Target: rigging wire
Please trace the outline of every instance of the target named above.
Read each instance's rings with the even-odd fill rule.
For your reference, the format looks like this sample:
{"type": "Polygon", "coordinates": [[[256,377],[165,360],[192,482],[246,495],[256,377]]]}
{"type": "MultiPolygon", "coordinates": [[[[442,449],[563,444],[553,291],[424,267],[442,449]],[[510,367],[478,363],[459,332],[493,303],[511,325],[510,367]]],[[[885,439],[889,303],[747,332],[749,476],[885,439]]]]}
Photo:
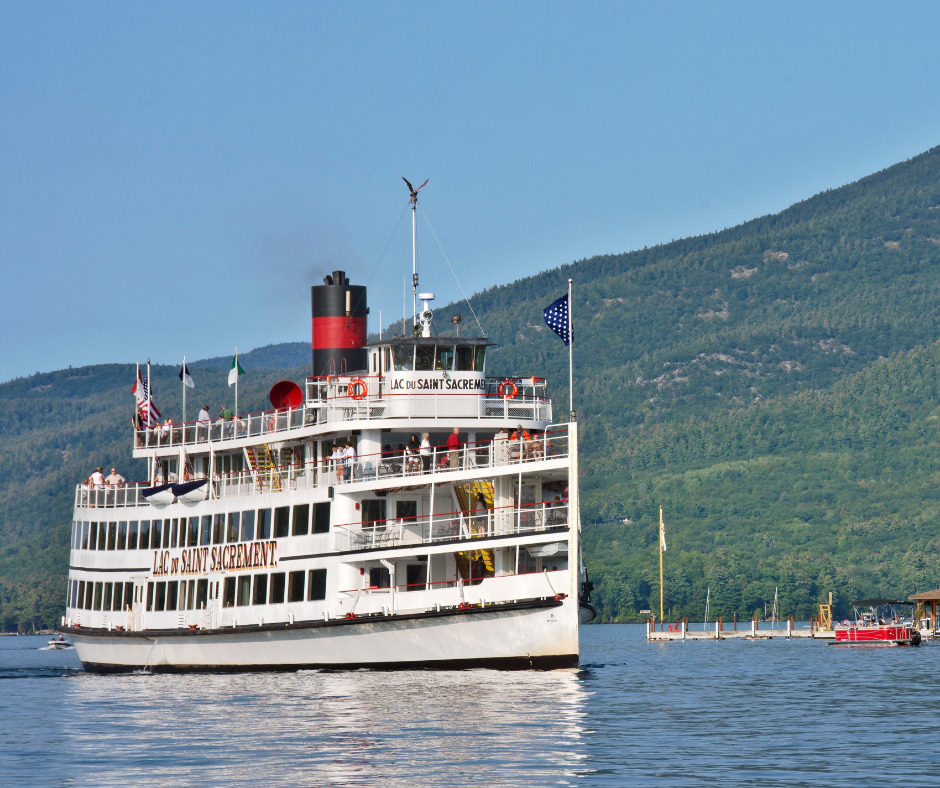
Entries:
{"type": "MultiPolygon", "coordinates": [[[[401,222],[406,214],[410,207],[410,203],[404,209],[383,250],[366,282],[366,288],[369,286],[377,271],[379,266],[384,258],[392,241],[398,232],[401,222]]],[[[354,310],[358,308],[359,304],[366,293],[364,289],[356,303],[354,310]]]]}
{"type": "Polygon", "coordinates": [[[430,222],[426,212],[422,210],[422,214],[428,226],[430,231],[434,238],[457,284],[466,303],[478,325],[482,337],[486,338],[486,334],[457,276],[430,222]]]}

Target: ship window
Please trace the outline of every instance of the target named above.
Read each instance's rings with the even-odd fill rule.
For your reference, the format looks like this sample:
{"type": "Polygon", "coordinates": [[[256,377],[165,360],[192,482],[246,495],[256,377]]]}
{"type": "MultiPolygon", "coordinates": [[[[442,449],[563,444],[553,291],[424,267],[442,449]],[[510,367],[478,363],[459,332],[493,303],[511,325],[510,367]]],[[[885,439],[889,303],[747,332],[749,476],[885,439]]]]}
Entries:
{"type": "Polygon", "coordinates": [[[225,513],[218,513],[214,515],[213,523],[212,540],[214,544],[220,544],[224,542],[224,537],[225,513]]]}
{"type": "Polygon", "coordinates": [[[421,371],[433,369],[434,357],[434,346],[416,346],[416,352],[415,371],[421,371]]]}
{"type": "Polygon", "coordinates": [[[171,533],[173,526],[173,522],[170,518],[166,518],[163,522],[162,535],[162,541],[160,546],[164,548],[170,547],[171,533]]]}
{"type": "Polygon", "coordinates": [[[92,604],[93,588],[94,584],[90,581],[86,583],[85,591],[84,608],[89,610],[92,608],[92,604]]]}
{"type": "Polygon", "coordinates": [[[238,583],[237,606],[245,606],[250,604],[250,598],[251,576],[242,576],[238,578],[238,583]]]}
{"type": "Polygon", "coordinates": [[[107,523],[103,522],[99,522],[97,530],[98,536],[97,543],[97,550],[105,550],[107,538],[107,523]]]}
{"type": "Polygon", "coordinates": [[[474,355],[472,346],[464,346],[458,345],[456,348],[456,371],[474,371],[474,355]]]}
{"type": "Polygon", "coordinates": [[[178,542],[179,518],[172,518],[172,520],[167,520],[165,523],[164,538],[164,546],[174,549],[178,546],[178,542]]]}
{"type": "Polygon", "coordinates": [[[255,510],[249,510],[241,513],[241,541],[250,541],[254,538],[255,526],[255,510]]]}
{"type": "Polygon", "coordinates": [[[127,535],[128,525],[127,521],[120,521],[118,525],[117,540],[117,550],[125,550],[127,546],[127,535]]]}
{"type": "Polygon", "coordinates": [[[406,591],[414,591],[425,590],[427,574],[427,567],[422,564],[408,564],[406,567],[406,591]]]}
{"type": "Polygon", "coordinates": [[[139,521],[130,521],[129,524],[127,549],[132,550],[136,550],[138,545],[138,535],[139,521]]]}
{"type": "Polygon", "coordinates": [[[81,531],[81,521],[73,521],[73,526],[71,536],[71,549],[77,549],[79,543],[81,531]]]}
{"type": "Polygon", "coordinates": [[[272,528],[272,509],[260,509],[257,513],[257,517],[256,538],[260,540],[271,538],[272,528]]]}
{"type": "Polygon", "coordinates": [[[207,545],[211,543],[211,529],[212,517],[209,515],[202,515],[201,522],[200,545],[207,545]]]}
{"type": "Polygon", "coordinates": [[[279,507],[275,509],[274,534],[276,538],[285,537],[289,535],[289,515],[290,511],[289,507],[279,507]]]}
{"type": "Polygon", "coordinates": [[[390,587],[391,583],[389,570],[383,566],[378,567],[369,568],[370,588],[379,589],[386,589],[390,587]]]}
{"type": "Polygon", "coordinates": [[[112,609],[113,589],[113,583],[104,583],[103,592],[103,597],[102,610],[108,611],[112,609]]]}
{"type": "Polygon", "coordinates": [[[128,609],[131,607],[132,603],[134,588],[132,582],[126,582],[124,585],[124,607],[128,609]]]}
{"type": "Polygon", "coordinates": [[[454,346],[450,345],[436,346],[435,370],[451,371],[453,367],[454,355],[454,346]]]}
{"type": "Polygon", "coordinates": [[[293,516],[292,533],[294,536],[301,535],[305,535],[309,533],[309,504],[302,504],[293,506],[293,516]]]}
{"type": "Polygon", "coordinates": [[[208,595],[208,579],[201,579],[196,582],[196,608],[201,609],[205,608],[208,595]]]}
{"type": "Polygon", "coordinates": [[[161,581],[156,583],[155,602],[155,612],[164,611],[166,608],[166,582],[161,581]]]}
{"type": "Polygon", "coordinates": [[[88,549],[92,550],[96,549],[97,542],[97,538],[98,524],[91,521],[88,535],[89,539],[88,545],[88,549]]]}
{"type": "Polygon", "coordinates": [[[224,579],[223,592],[223,607],[233,607],[235,603],[236,581],[236,577],[227,577],[224,579]]]}
{"type": "Polygon", "coordinates": [[[228,523],[226,541],[230,543],[238,541],[240,536],[240,512],[230,512],[228,515],[228,523]]]}
{"type": "Polygon", "coordinates": [[[162,537],[163,521],[160,519],[156,519],[152,521],[150,545],[151,548],[157,548],[161,547],[162,537]]]}
{"type": "Polygon", "coordinates": [[[166,610],[176,610],[178,607],[178,585],[177,581],[167,582],[167,587],[166,610]]]}
{"type": "Polygon", "coordinates": [[[198,542],[199,530],[199,516],[192,516],[188,518],[188,525],[186,542],[186,546],[196,546],[198,542]]]}
{"type": "Polygon", "coordinates": [[[124,583],[115,583],[114,586],[112,610],[117,611],[121,611],[123,607],[124,583]]]}
{"type": "Polygon", "coordinates": [[[362,501],[361,512],[362,510],[362,524],[363,530],[385,530],[386,526],[386,501],[383,499],[367,499],[362,501]]]}
{"type": "Polygon", "coordinates": [[[484,370],[485,346],[481,345],[476,347],[474,371],[483,372],[484,370]]]}
{"type": "Polygon", "coordinates": [[[254,576],[253,604],[257,605],[261,605],[265,604],[267,597],[267,585],[268,576],[265,574],[259,574],[254,576]]]}
{"type": "Polygon", "coordinates": [[[323,600],[326,598],[326,569],[309,570],[307,597],[308,601],[323,600]]]}
{"type": "Polygon", "coordinates": [[[314,504],[314,520],[313,533],[329,533],[330,527],[330,503],[328,502],[314,504]]]}
{"type": "Polygon", "coordinates": [[[139,539],[139,545],[140,549],[148,549],[150,541],[150,520],[140,520],[139,539]]]}
{"type": "Polygon", "coordinates": [[[396,519],[401,520],[409,520],[412,524],[417,516],[417,501],[411,500],[400,500],[396,502],[396,519]]]}
{"type": "Polygon", "coordinates": [[[113,550],[115,549],[117,533],[117,522],[110,522],[108,525],[108,533],[107,550],[113,550]]]}
{"type": "Polygon", "coordinates": [[[271,574],[271,577],[269,602],[272,604],[284,603],[286,579],[285,572],[271,574]]]}
{"type": "Polygon", "coordinates": [[[89,531],[89,521],[85,521],[81,523],[82,528],[80,538],[80,545],[81,549],[88,549],[89,531]]]}
{"type": "Polygon", "coordinates": [[[414,350],[413,346],[407,345],[397,345],[393,348],[394,358],[394,369],[397,371],[411,371],[413,368],[413,356],[414,350]]]}
{"type": "Polygon", "coordinates": [[[303,570],[290,572],[288,576],[288,602],[299,602],[304,600],[304,574],[303,570]]]}

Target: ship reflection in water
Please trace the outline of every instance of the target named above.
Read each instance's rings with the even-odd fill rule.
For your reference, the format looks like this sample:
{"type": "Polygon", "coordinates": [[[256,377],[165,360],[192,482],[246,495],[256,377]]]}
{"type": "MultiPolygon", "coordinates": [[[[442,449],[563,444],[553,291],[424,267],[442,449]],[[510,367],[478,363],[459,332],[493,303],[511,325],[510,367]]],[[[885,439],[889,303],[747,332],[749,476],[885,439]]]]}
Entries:
{"type": "Polygon", "coordinates": [[[582,728],[588,692],[576,671],[504,672],[483,670],[459,672],[385,672],[201,675],[74,676],[63,703],[71,710],[65,723],[66,760],[82,769],[80,784],[94,786],[159,785],[378,785],[441,786],[458,784],[509,785],[565,784],[576,780],[586,756],[582,728]],[[109,750],[119,756],[119,763],[101,759],[109,750]]]}

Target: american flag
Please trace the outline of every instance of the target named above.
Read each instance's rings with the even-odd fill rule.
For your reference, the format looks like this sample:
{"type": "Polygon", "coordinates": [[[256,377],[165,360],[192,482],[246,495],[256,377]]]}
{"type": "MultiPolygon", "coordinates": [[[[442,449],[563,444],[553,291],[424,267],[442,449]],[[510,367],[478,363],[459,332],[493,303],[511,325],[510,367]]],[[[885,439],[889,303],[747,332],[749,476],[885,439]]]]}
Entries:
{"type": "Polygon", "coordinates": [[[566,294],[555,301],[548,307],[543,310],[544,319],[547,325],[557,334],[563,339],[565,346],[569,345],[570,337],[570,319],[569,312],[568,295],[566,294]]]}
{"type": "Polygon", "coordinates": [[[153,402],[148,387],[147,382],[142,379],[139,368],[137,374],[137,380],[132,388],[132,393],[136,397],[138,412],[140,416],[141,422],[144,427],[150,427],[158,424],[161,414],[153,402]]]}

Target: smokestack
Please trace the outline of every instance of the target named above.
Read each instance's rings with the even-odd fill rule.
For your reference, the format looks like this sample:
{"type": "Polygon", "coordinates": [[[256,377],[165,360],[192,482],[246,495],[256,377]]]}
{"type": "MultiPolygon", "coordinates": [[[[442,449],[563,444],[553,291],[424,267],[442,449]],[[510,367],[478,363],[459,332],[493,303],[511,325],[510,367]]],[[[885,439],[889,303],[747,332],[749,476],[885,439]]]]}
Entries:
{"type": "Polygon", "coordinates": [[[367,333],[367,317],[366,288],[362,286],[351,286],[343,271],[336,271],[324,278],[324,284],[311,287],[312,317],[312,340],[313,376],[346,374],[367,369],[367,359],[365,347],[367,333]]]}

